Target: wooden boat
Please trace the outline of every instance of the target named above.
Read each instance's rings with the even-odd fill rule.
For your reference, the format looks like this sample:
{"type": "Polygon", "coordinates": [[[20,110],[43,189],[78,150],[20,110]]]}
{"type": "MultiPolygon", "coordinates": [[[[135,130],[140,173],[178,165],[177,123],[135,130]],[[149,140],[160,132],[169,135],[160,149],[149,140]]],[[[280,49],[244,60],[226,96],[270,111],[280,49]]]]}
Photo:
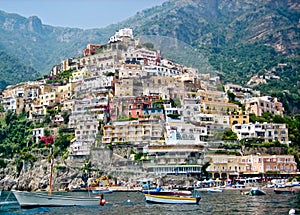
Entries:
{"type": "Polygon", "coordinates": [[[93,206],[100,205],[100,198],[98,197],[76,197],[61,195],[52,195],[54,194],[49,195],[45,193],[34,192],[12,191],[21,207],[24,208],[45,207],[52,207],[73,206],[93,206]]]}
{"type": "Polygon", "coordinates": [[[142,190],[144,191],[141,191],[145,194],[157,195],[172,196],[192,196],[192,192],[190,191],[184,190],[186,191],[182,190],[165,190],[160,187],[159,187],[155,189],[142,190]]]}
{"type": "Polygon", "coordinates": [[[277,194],[290,194],[295,193],[295,190],[293,189],[274,189],[274,192],[277,194]]]}
{"type": "Polygon", "coordinates": [[[200,196],[194,197],[173,196],[163,195],[159,195],[145,194],[146,202],[150,203],[167,204],[198,204],[201,198],[200,196]]]}

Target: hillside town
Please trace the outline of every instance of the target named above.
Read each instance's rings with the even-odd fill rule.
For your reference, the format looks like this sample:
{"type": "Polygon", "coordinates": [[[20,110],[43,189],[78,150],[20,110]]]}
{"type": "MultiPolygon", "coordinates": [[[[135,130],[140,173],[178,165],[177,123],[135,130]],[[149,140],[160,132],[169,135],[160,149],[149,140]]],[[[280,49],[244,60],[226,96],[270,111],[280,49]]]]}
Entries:
{"type": "Polygon", "coordinates": [[[250,122],[250,115],[261,116],[265,113],[284,116],[284,109],[282,103],[270,96],[261,95],[258,91],[232,83],[223,86],[220,77],[204,74],[200,70],[182,65],[161,55],[160,51],[143,44],[140,39],[133,36],[133,29],[125,28],[115,33],[106,44],[87,44],[81,57],[66,59],[52,68],[50,74],[38,80],[20,83],[6,88],[1,94],[1,104],[5,112],[11,111],[19,114],[25,111],[27,119],[35,122],[29,142],[30,144],[44,142],[52,144],[59,132],[64,131],[73,134],[66,161],[81,167],[88,163],[92,169],[100,169],[104,174],[117,176],[121,174],[150,174],[160,176],[169,175],[192,176],[200,179],[206,171],[208,178],[231,179],[237,178],[279,176],[285,178],[299,174],[295,158],[281,148],[290,144],[287,125],[283,123],[250,122]],[[269,144],[274,143],[277,147],[260,150],[256,147],[249,147],[252,143],[269,144]],[[47,126],[38,127],[47,117],[47,126]],[[237,138],[227,138],[231,135],[237,138]]]}

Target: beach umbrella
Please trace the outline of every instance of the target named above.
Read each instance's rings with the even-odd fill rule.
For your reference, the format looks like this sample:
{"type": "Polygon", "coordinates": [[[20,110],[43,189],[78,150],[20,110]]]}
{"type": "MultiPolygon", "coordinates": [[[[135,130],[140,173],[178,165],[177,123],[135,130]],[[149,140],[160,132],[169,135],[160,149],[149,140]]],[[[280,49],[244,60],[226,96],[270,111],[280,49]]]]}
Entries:
{"type": "Polygon", "coordinates": [[[222,181],[218,178],[214,181],[216,182],[220,182],[222,181]]]}

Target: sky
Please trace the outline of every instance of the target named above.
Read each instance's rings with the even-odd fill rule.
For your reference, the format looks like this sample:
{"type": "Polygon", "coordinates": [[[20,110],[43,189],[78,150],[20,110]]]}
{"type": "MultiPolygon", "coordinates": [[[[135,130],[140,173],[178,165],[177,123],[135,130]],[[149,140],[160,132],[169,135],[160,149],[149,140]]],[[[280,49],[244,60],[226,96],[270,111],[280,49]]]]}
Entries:
{"type": "Polygon", "coordinates": [[[43,24],[54,26],[68,27],[72,27],[86,29],[97,28],[101,28],[111,24],[115,24],[128,18],[135,15],[138,12],[151,7],[160,5],[167,0],[0,0],[0,10],[10,13],[15,13],[27,18],[30,16],[36,16],[40,18],[43,24]]]}

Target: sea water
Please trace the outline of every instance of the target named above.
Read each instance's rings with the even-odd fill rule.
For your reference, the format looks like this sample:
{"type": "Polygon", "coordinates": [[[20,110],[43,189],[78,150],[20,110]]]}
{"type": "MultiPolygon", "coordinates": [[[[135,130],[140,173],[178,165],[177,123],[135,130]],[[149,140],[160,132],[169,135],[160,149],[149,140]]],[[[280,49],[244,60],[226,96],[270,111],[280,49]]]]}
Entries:
{"type": "MultiPolygon", "coordinates": [[[[295,209],[297,214],[300,214],[300,192],[299,188],[295,194],[275,194],[273,190],[271,189],[265,190],[268,195],[260,196],[256,196],[240,195],[240,190],[225,190],[221,193],[208,193],[204,191],[199,192],[202,198],[199,205],[179,205],[157,204],[149,204],[145,202],[144,195],[140,192],[114,192],[103,196],[107,203],[103,206],[83,207],[84,206],[64,207],[43,207],[31,209],[21,209],[12,192],[5,191],[3,192],[0,198],[0,214],[28,214],[59,215],[78,214],[82,215],[93,214],[93,215],[100,214],[127,215],[138,214],[148,215],[146,214],[165,215],[197,215],[201,214],[232,215],[261,215],[287,214],[291,208],[295,209]]],[[[71,192],[66,195],[92,195],[87,193],[71,193],[71,192]]]]}

